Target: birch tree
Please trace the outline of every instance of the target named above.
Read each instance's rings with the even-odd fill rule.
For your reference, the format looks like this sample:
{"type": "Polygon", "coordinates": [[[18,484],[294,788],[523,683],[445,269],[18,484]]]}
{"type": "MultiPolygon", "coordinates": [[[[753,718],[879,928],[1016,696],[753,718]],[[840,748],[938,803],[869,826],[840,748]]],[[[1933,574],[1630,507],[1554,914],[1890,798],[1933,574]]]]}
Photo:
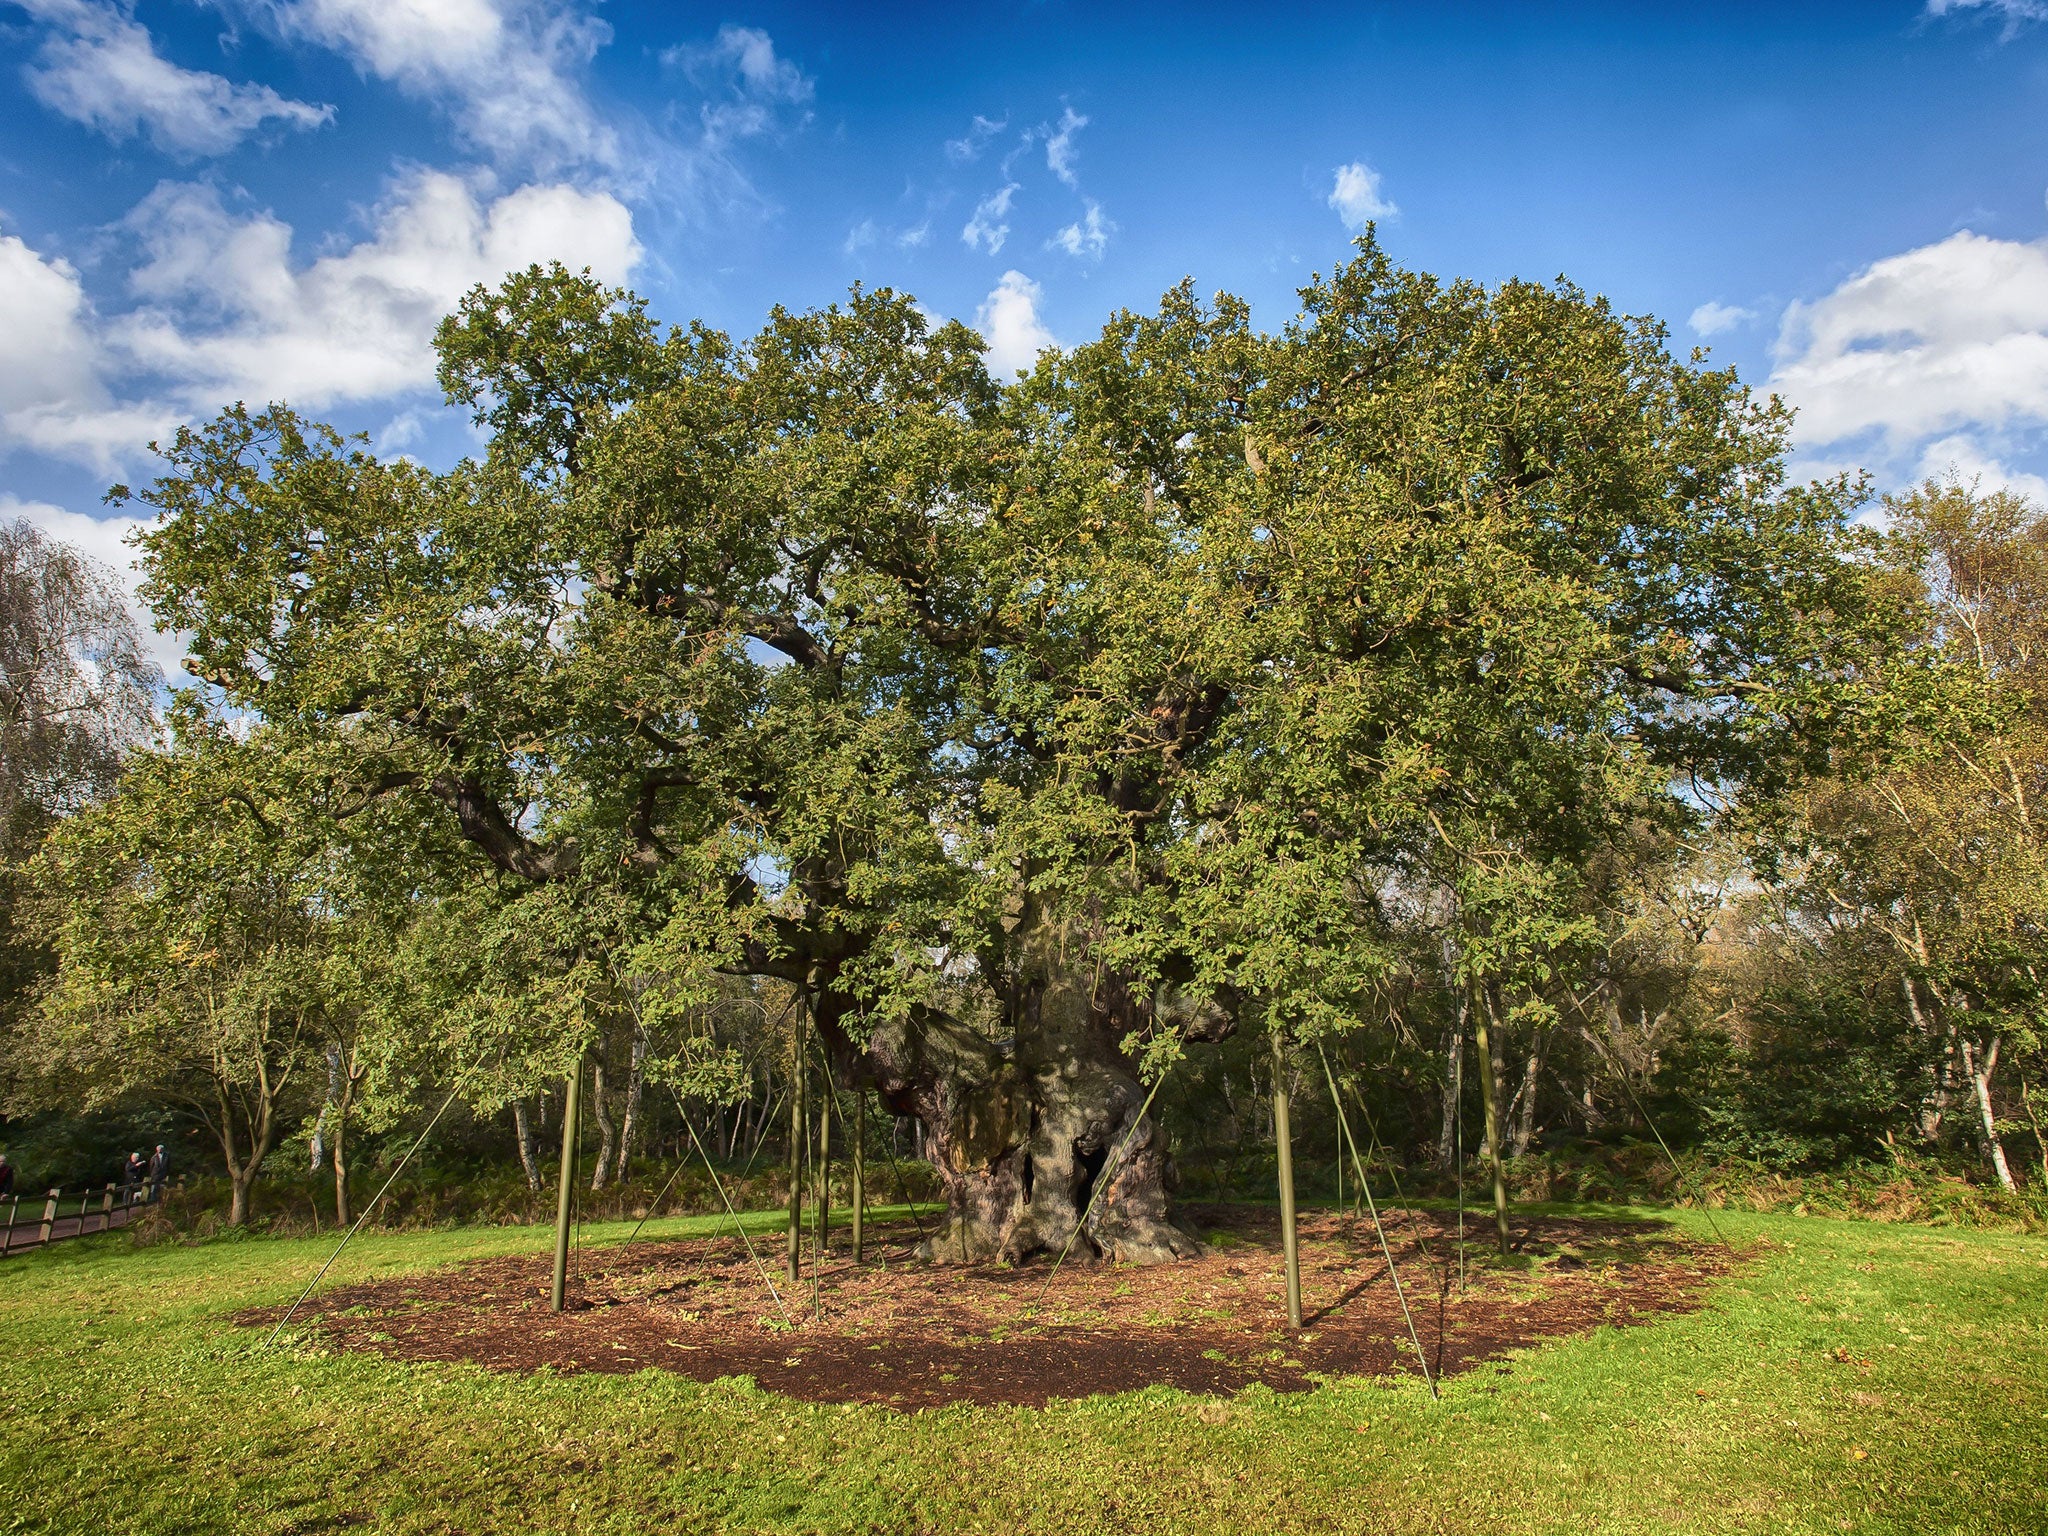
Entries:
{"type": "Polygon", "coordinates": [[[2048,851],[2038,809],[2048,784],[2048,516],[2019,496],[1950,481],[1930,481],[1887,503],[1898,539],[1894,560],[1922,626],[1922,645],[1896,678],[1897,727],[1868,765],[1856,763],[1800,801],[1809,842],[1796,874],[1806,904],[1884,933],[1897,959],[1905,1012],[1928,1049],[1930,1067],[1922,1125],[1933,1134],[1958,1092],[1966,1098],[1983,1159],[2004,1187],[2015,1185],[1999,1127],[1999,1068],[2039,1055],[2043,1037],[2042,944],[2048,929],[2048,851]]]}

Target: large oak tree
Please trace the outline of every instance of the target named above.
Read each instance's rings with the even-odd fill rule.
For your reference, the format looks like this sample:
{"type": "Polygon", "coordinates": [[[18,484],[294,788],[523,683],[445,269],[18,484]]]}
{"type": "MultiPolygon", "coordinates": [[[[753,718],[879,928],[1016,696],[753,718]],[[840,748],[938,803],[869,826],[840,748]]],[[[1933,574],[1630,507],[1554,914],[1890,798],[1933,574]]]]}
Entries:
{"type": "Polygon", "coordinates": [[[770,323],[744,343],[701,326],[662,335],[633,298],[554,268],[474,292],[439,333],[442,383],[490,435],[487,455],[443,474],[380,460],[282,408],[231,411],[170,447],[170,471],[139,497],[164,515],[147,540],[151,601],[193,638],[191,670],[323,775],[325,801],[342,809],[394,796],[440,809],[482,860],[571,902],[629,888],[647,966],[772,978],[802,990],[838,1070],[924,1122],[952,1215],[934,1257],[1023,1256],[1073,1243],[1138,1262],[1192,1251],[1168,1210],[1172,1166],[1140,1073],[1248,1021],[1303,1037],[1347,1025],[1391,962],[1386,905],[1426,880],[1449,880],[1475,899],[1461,975],[1512,975],[1513,874],[1577,858],[1620,818],[1684,820],[1716,793],[1794,770],[1860,686],[1857,663],[1884,630],[1855,554],[1854,486],[1785,483],[1786,413],[1568,286],[1446,284],[1398,269],[1369,241],[1274,335],[1185,286],[1008,386],[990,379],[978,336],[886,291],[770,323]]]}

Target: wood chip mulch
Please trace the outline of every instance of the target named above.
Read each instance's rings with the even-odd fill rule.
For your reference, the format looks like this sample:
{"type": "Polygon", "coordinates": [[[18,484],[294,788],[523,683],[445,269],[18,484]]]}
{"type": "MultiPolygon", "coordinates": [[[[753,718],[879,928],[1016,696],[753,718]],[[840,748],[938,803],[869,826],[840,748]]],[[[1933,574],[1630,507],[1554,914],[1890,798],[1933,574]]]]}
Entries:
{"type": "MultiPolygon", "coordinates": [[[[1184,1213],[1214,1246],[1200,1259],[1146,1268],[1067,1263],[1047,1285],[1049,1265],[939,1267],[914,1260],[917,1235],[907,1223],[870,1228],[864,1265],[853,1265],[843,1226],[814,1284],[807,1231],[805,1276],[793,1292],[782,1279],[780,1237],[754,1241],[781,1295],[780,1307],[737,1237],[649,1242],[582,1251],[564,1314],[549,1311],[547,1254],[477,1261],[435,1272],[321,1292],[295,1317],[328,1345],[412,1361],[469,1361],[499,1370],[628,1373],[654,1367],[702,1381],[745,1375],[769,1391],[816,1403],[868,1402],[909,1409],[957,1403],[1035,1405],[1164,1383],[1193,1393],[1226,1394],[1258,1382],[1281,1391],[1309,1389],[1319,1377],[1416,1374],[1415,1353],[1371,1223],[1332,1213],[1306,1214],[1300,1222],[1305,1326],[1298,1336],[1287,1329],[1277,1215],[1255,1207],[1195,1207],[1184,1213]]],[[[1517,1220],[1517,1257],[1505,1266],[1481,1246],[1491,1231],[1468,1220],[1465,1283],[1460,1289],[1454,1221],[1442,1212],[1383,1211],[1395,1265],[1431,1370],[1448,1374],[1542,1340],[1695,1308],[1730,1261],[1724,1251],[1684,1241],[1657,1224],[1542,1218],[1517,1220]]],[[[274,1326],[282,1307],[239,1313],[245,1325],[274,1326]]]]}

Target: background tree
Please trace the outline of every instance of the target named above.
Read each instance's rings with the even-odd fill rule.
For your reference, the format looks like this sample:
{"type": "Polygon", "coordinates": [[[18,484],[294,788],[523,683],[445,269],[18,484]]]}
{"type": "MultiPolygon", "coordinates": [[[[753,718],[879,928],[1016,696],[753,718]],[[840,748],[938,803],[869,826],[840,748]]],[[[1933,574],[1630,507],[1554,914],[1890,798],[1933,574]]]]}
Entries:
{"type": "Polygon", "coordinates": [[[126,753],[154,736],[160,673],[149,657],[113,573],[23,521],[0,525],[0,838],[17,854],[53,821],[110,791],[126,753]]]}
{"type": "MultiPolygon", "coordinates": [[[[230,1224],[243,1225],[264,1159],[320,1100],[324,1066],[335,1067],[324,1130],[334,1160],[338,1212],[346,1219],[347,1118],[375,1059],[381,994],[393,972],[390,940],[367,893],[418,880],[436,867],[421,838],[387,825],[380,836],[290,773],[260,729],[248,733],[200,710],[188,696],[174,713],[169,745],[129,757],[116,794],[60,823],[37,861],[39,917],[60,966],[16,1035],[14,1102],[19,1106],[77,1105],[89,1110],[138,1101],[171,1102],[207,1129],[217,1145],[230,1185],[230,1224]]],[[[404,1020],[402,1039],[433,1039],[436,1020],[416,1014],[404,1020]]]]}
{"type": "Polygon", "coordinates": [[[110,792],[126,753],[150,740],[156,731],[156,696],[162,680],[125,605],[115,575],[24,521],[0,524],[0,1037],[4,1037],[21,1001],[48,966],[48,957],[18,925],[20,865],[57,820],[110,792]]]}
{"type": "Polygon", "coordinates": [[[2042,945],[2048,933],[2048,850],[2039,821],[2040,796],[2048,786],[2048,520],[2022,498],[1949,480],[1930,482],[1886,502],[1898,540],[1893,559],[1922,627],[1920,650],[1895,674],[1895,723],[1874,766],[1849,770],[1798,800],[1804,843],[1795,843],[1790,897],[1844,957],[1860,956],[1866,973],[1882,959],[1843,939],[1845,929],[1875,935],[1890,958],[1880,973],[1886,997],[1865,1006],[1876,1015],[1895,1014],[1923,1067],[1920,1126],[1930,1140],[1967,1100],[1975,1138],[2003,1187],[2015,1185],[1999,1129],[1996,1090],[1998,1067],[2036,1058],[2042,1043],[2042,945]]]}

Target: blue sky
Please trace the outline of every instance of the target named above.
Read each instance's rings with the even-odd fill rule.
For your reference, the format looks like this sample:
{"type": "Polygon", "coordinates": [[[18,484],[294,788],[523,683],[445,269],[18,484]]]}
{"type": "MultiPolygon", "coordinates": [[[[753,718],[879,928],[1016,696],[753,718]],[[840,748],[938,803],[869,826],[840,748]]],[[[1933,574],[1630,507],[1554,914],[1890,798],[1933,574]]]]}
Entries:
{"type": "Polygon", "coordinates": [[[433,394],[427,336],[456,295],[512,266],[555,256],[639,289],[660,318],[752,331],[771,304],[823,305],[856,281],[909,289],[933,311],[981,324],[1003,369],[1092,333],[1115,307],[1145,307],[1181,276],[1246,296],[1262,324],[1283,323],[1299,282],[1339,260],[1366,217],[1403,263],[1481,281],[1560,275],[1669,324],[1677,348],[1701,344],[1801,407],[1800,467],[1867,466],[1885,486],[1951,467],[2048,497],[2048,0],[1865,0],[1849,5],[915,5],[706,7],[538,0],[0,0],[0,506],[117,560],[125,524],[98,516],[106,483],[149,474],[148,439],[233,400],[281,398],[431,463],[473,443],[433,394]]]}

